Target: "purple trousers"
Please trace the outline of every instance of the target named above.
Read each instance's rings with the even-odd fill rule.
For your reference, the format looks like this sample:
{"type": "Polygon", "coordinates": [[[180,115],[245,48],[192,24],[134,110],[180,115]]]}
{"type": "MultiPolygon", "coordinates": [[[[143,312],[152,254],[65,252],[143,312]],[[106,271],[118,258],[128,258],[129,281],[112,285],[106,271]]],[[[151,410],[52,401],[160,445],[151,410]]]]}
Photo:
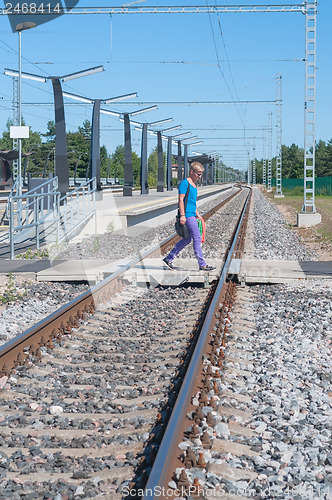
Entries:
{"type": "Polygon", "coordinates": [[[187,218],[186,217],[186,222],[189,232],[189,238],[184,238],[180,240],[170,252],[167,256],[167,258],[171,263],[184,247],[186,247],[193,239],[193,246],[195,255],[197,260],[200,267],[204,267],[206,264],[202,254],[201,243],[201,236],[198,225],[196,217],[192,216],[187,218]]]}

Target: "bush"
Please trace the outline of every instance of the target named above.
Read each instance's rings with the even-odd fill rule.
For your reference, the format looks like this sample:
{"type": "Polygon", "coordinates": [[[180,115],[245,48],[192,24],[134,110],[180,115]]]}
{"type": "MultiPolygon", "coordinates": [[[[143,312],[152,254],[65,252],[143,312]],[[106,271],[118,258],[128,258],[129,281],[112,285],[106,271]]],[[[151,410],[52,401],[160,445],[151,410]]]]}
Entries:
{"type": "Polygon", "coordinates": [[[304,187],[302,186],[296,186],[292,188],[282,188],[283,194],[286,194],[290,196],[299,196],[304,194],[304,187]]]}
{"type": "Polygon", "coordinates": [[[156,188],[157,186],[157,181],[155,177],[152,175],[154,174],[148,173],[148,184],[149,188],[156,188]]]}
{"type": "Polygon", "coordinates": [[[300,195],[303,195],[304,193],[304,187],[302,186],[298,186],[294,187],[292,191],[292,195],[296,196],[300,195]]]}

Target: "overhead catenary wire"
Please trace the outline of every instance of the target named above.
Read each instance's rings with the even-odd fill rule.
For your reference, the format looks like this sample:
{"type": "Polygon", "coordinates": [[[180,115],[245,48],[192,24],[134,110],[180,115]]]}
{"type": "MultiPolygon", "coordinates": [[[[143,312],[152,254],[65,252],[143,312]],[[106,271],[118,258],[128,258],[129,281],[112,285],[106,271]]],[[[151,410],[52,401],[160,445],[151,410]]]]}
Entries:
{"type": "MultiPolygon", "coordinates": [[[[160,105],[184,105],[188,106],[195,105],[214,105],[229,104],[231,105],[235,103],[232,101],[140,101],[133,104],[138,105],[155,105],[153,104],[160,105]]],[[[243,100],[239,102],[250,104],[259,104],[257,103],[266,104],[274,104],[276,100],[243,100]]],[[[49,105],[52,103],[34,102],[25,102],[24,105],[38,105],[40,106],[45,105],[49,105]]],[[[129,105],[125,102],[112,102],[112,107],[120,105],[129,105]]],[[[65,105],[80,106],[82,105],[79,103],[69,103],[69,102],[65,105]]]]}
{"type": "MultiPolygon", "coordinates": [[[[243,125],[244,125],[244,121],[237,107],[237,104],[240,103],[238,96],[237,95],[237,100],[234,99],[232,92],[225,77],[224,72],[223,72],[219,61],[222,59],[219,56],[215,37],[212,24],[211,16],[210,11],[208,14],[213,40],[215,50],[217,59],[217,65],[220,72],[224,80],[224,82],[230,95],[233,100],[233,104],[234,104],[239,117],[243,125]]],[[[223,40],[223,37],[219,15],[217,12],[217,16],[220,33],[222,40],[223,40]]],[[[228,64],[231,76],[235,91],[236,93],[236,89],[233,77],[232,76],[230,65],[228,64]]],[[[226,55],[228,58],[227,54],[226,49],[224,41],[224,48],[226,55]]],[[[206,3],[208,7],[208,0],[206,0],[206,3]]]]}
{"type": "MultiPolygon", "coordinates": [[[[221,30],[221,27],[219,18],[218,16],[218,20],[220,27],[221,30]]],[[[190,106],[194,103],[190,102],[192,103],[188,103],[189,107],[190,106]]],[[[215,102],[212,103],[211,101],[211,104],[215,104],[215,102]]],[[[167,104],[169,103],[162,103],[166,105],[167,104]]],[[[247,102],[244,102],[244,104],[247,104],[247,102]]],[[[176,105],[180,105],[178,102],[176,105]]],[[[110,14],[110,18],[112,15],[113,14],[110,14]]],[[[212,12],[212,10],[208,11],[211,12],[212,12]]],[[[219,62],[219,66],[220,68],[220,64],[219,62]]],[[[66,105],[67,107],[67,102],[66,105]]],[[[191,128],[193,127],[188,127],[191,128]]],[[[198,102],[197,104],[199,104],[198,102]]],[[[209,102],[208,104],[210,104],[209,102]]],[[[219,14],[218,15],[219,17],[219,14]]],[[[234,81],[233,82],[234,84],[234,81]]],[[[234,86],[235,88],[235,85],[234,86]]]]}

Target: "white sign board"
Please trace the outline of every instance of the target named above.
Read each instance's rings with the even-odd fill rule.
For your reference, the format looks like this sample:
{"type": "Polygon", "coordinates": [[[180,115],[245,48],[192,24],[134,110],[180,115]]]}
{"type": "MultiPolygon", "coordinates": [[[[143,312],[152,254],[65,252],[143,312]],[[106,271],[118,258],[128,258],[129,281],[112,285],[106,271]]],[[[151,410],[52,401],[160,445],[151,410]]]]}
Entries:
{"type": "Polygon", "coordinates": [[[29,126],[10,126],[10,138],[15,139],[22,139],[29,138],[29,126]]]}

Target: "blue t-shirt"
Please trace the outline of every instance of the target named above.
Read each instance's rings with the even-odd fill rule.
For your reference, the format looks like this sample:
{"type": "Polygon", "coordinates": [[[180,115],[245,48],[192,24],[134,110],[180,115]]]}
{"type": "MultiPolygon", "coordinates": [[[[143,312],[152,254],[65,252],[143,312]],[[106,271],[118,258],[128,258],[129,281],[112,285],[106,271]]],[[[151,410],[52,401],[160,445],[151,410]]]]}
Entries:
{"type": "Polygon", "coordinates": [[[187,190],[189,184],[190,187],[188,195],[188,199],[186,207],[185,216],[188,217],[192,216],[196,216],[196,210],[197,192],[197,188],[194,187],[190,184],[189,183],[187,179],[184,179],[180,184],[178,188],[179,195],[180,194],[186,194],[187,190]]]}

